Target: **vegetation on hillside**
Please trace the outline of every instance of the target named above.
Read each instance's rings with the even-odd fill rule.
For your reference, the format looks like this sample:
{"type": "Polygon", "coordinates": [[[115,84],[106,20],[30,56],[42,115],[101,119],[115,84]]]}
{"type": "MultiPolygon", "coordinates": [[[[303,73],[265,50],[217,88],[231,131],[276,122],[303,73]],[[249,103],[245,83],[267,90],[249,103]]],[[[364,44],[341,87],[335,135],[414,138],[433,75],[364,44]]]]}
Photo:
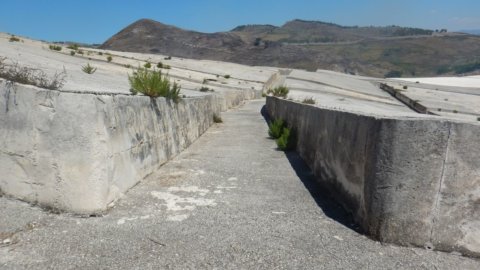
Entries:
{"type": "Polygon", "coordinates": [[[452,72],[458,75],[473,72],[480,70],[480,61],[477,61],[473,62],[464,64],[449,66],[443,66],[438,68],[437,70],[437,74],[441,75],[446,73],[450,73],[452,72]]]}
{"type": "Polygon", "coordinates": [[[151,20],[141,20],[129,26],[103,44],[101,48],[148,53],[156,52],[182,57],[229,61],[250,65],[263,65],[304,69],[312,71],[319,69],[325,69],[348,73],[377,77],[383,77],[391,71],[399,71],[404,77],[431,76],[439,74],[453,74],[473,69],[467,65],[472,65],[472,56],[480,55],[480,36],[449,33],[444,29],[437,31],[432,35],[433,30],[394,26],[378,27],[339,26],[335,24],[310,21],[294,20],[280,27],[264,25],[248,25],[239,27],[229,32],[208,34],[189,31],[167,26],[151,20]],[[197,45],[194,49],[186,45],[193,42],[197,45]],[[166,38],[172,42],[166,43],[159,42],[166,38]],[[150,42],[141,42],[148,39],[150,42]]]}

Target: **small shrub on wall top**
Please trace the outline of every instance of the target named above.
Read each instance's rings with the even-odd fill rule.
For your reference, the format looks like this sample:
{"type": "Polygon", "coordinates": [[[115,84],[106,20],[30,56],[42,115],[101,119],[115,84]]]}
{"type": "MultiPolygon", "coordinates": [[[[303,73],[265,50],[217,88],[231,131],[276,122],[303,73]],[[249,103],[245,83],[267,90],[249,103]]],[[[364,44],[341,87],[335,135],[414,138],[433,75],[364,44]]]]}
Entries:
{"type": "Polygon", "coordinates": [[[276,97],[281,97],[286,98],[289,92],[289,90],[288,88],[284,86],[280,86],[273,89],[269,89],[267,92],[267,94],[271,94],[276,97]]]}
{"type": "Polygon", "coordinates": [[[21,40],[17,37],[13,35],[11,35],[10,39],[9,37],[9,42],[20,42],[21,40]]]}
{"type": "Polygon", "coordinates": [[[164,97],[168,99],[171,99],[177,103],[180,98],[180,87],[175,81],[172,85],[168,76],[161,73],[161,71],[152,70],[148,70],[144,68],[140,68],[128,77],[130,83],[131,89],[132,94],[142,93],[153,98],[158,97],[164,97]]]}
{"type": "Polygon", "coordinates": [[[302,102],[304,104],[309,104],[313,105],[317,103],[316,102],[315,99],[311,98],[304,98],[302,102]]]}
{"type": "Polygon", "coordinates": [[[7,80],[7,83],[18,83],[32,85],[47,89],[54,90],[60,89],[64,85],[66,76],[67,76],[65,69],[59,73],[55,73],[51,78],[45,73],[41,70],[24,66],[20,66],[17,62],[13,62],[13,64],[7,64],[6,61],[8,59],[0,57],[0,78],[7,80]]]}

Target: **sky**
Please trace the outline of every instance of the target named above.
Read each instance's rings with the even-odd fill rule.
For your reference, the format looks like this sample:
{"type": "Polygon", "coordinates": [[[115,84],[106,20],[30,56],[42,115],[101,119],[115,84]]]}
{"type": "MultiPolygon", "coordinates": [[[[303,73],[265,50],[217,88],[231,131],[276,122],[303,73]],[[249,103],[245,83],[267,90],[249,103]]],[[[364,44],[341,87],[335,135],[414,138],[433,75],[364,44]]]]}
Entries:
{"type": "Polygon", "coordinates": [[[319,0],[155,0],[83,0],[77,1],[61,0],[0,0],[0,31],[47,41],[72,41],[88,43],[102,43],[123,28],[141,18],[147,18],[186,29],[204,32],[213,32],[228,31],[239,25],[250,24],[270,24],[280,26],[291,19],[315,20],[336,23],[341,25],[376,26],[396,25],[432,29],[464,30],[480,29],[480,0],[333,0],[329,1],[319,0]]]}

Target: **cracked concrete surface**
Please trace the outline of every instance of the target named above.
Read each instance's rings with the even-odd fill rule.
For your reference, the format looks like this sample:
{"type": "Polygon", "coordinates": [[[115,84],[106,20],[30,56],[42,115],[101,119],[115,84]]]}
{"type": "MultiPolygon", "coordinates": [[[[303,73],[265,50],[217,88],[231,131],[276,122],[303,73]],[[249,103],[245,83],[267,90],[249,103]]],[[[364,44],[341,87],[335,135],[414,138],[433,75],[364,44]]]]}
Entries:
{"type": "Polygon", "coordinates": [[[63,214],[54,214],[5,197],[0,197],[0,237],[11,237],[15,240],[0,246],[0,269],[7,269],[383,269],[480,269],[480,261],[453,254],[383,244],[373,241],[356,231],[356,227],[336,203],[332,202],[314,181],[312,176],[298,156],[277,151],[274,141],[267,138],[267,125],[259,112],[265,101],[253,101],[238,109],[223,114],[224,124],[214,125],[189,148],[132,189],[105,216],[84,218],[63,214]]]}

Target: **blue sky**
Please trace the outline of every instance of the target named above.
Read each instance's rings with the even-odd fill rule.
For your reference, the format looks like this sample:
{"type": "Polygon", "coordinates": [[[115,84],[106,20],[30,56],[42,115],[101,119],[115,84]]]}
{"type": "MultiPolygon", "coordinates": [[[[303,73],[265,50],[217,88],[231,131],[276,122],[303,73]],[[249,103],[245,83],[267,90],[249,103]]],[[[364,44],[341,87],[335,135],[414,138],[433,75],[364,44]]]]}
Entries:
{"type": "Polygon", "coordinates": [[[226,31],[243,24],[267,24],[280,25],[289,20],[296,18],[332,22],[344,25],[374,25],[378,26],[391,25],[413,26],[432,29],[445,28],[450,30],[471,29],[480,29],[480,1],[476,0],[336,0],[329,1],[315,0],[159,0],[102,0],[59,1],[55,0],[0,0],[0,31],[51,41],[65,40],[92,43],[101,43],[124,27],[140,18],[149,18],[188,29],[206,32],[226,31]]]}

